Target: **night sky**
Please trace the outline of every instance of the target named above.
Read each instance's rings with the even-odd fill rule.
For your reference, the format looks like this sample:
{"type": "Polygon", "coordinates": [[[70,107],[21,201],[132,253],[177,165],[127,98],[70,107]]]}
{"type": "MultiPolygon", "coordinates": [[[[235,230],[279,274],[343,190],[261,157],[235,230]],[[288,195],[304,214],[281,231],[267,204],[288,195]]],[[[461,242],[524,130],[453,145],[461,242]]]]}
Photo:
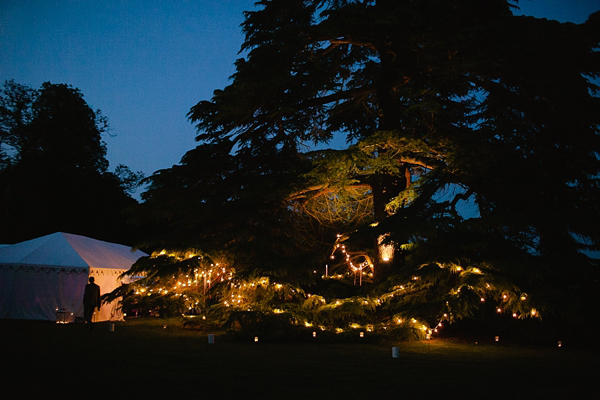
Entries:
{"type": "MultiPolygon", "coordinates": [[[[81,90],[91,108],[100,109],[109,122],[112,136],[105,135],[111,171],[120,163],[147,175],[178,163],[185,152],[195,147],[195,128],[188,122],[186,114],[197,101],[211,99],[213,90],[227,86],[229,77],[234,73],[234,63],[243,40],[240,25],[243,20],[243,11],[255,9],[253,0],[0,0],[0,84],[9,78],[37,89],[44,82],[69,84],[81,90]]],[[[521,0],[517,13],[567,22],[583,23],[589,14],[600,9],[600,0],[521,0]]]]}

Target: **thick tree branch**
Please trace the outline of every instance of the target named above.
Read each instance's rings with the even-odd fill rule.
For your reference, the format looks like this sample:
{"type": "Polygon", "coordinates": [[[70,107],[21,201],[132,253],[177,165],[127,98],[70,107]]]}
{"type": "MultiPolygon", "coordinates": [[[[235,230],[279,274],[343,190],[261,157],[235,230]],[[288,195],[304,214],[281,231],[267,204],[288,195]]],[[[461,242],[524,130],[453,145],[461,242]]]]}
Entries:
{"type": "Polygon", "coordinates": [[[368,42],[361,41],[355,40],[349,38],[345,38],[343,39],[330,39],[329,42],[333,45],[337,46],[345,44],[348,44],[363,47],[368,48],[374,51],[378,51],[377,49],[372,43],[368,42]]]}
{"type": "MultiPolygon", "coordinates": [[[[292,194],[288,198],[289,201],[296,201],[306,199],[312,195],[312,197],[317,197],[325,195],[330,193],[334,193],[342,189],[337,188],[333,188],[328,185],[330,184],[325,184],[321,185],[316,185],[303,189],[292,194]]],[[[367,183],[354,183],[343,188],[345,189],[349,188],[356,189],[370,189],[371,185],[367,183]]]]}

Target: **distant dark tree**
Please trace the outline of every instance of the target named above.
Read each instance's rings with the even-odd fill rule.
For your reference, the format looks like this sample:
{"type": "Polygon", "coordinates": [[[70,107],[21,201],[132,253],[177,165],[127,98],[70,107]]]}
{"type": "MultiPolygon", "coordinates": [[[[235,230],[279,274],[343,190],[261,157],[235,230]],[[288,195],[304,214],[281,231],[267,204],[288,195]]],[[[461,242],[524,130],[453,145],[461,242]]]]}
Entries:
{"type": "Polygon", "coordinates": [[[115,170],[114,174],[120,183],[123,190],[130,194],[131,194],[138,188],[143,184],[144,174],[141,172],[134,172],[128,167],[122,164],[118,164],[115,170]]]}
{"type": "Polygon", "coordinates": [[[7,163],[13,158],[18,156],[25,140],[28,135],[27,130],[33,116],[33,104],[38,92],[24,85],[18,84],[11,80],[5,82],[4,87],[1,92],[0,101],[0,159],[7,163]],[[12,154],[8,154],[9,149],[12,154]]]}
{"type": "Polygon", "coordinates": [[[597,277],[596,263],[583,252],[600,249],[600,106],[594,79],[599,77],[600,13],[592,14],[586,23],[578,25],[512,15],[513,2],[502,0],[383,0],[347,1],[263,0],[257,11],[247,12],[244,24],[246,58],[237,61],[232,83],[192,108],[190,118],[197,126],[200,145],[186,154],[180,165],[154,174],[138,218],[159,221],[166,233],[148,241],[158,246],[229,250],[233,258],[249,270],[283,270],[290,275],[315,269],[314,259],[326,260],[323,243],[342,242],[373,263],[374,277],[368,293],[379,297],[389,315],[419,316],[430,321],[467,317],[480,307],[492,304],[521,318],[569,308],[568,287],[581,287],[597,277]],[[307,151],[307,143],[327,143],[340,135],[350,143],[344,150],[307,151]],[[394,258],[385,260],[380,252],[388,245],[394,247],[394,258]]]}
{"type": "Polygon", "coordinates": [[[106,146],[102,138],[108,127],[106,118],[89,107],[79,90],[64,84],[45,83],[37,91],[9,80],[5,85],[0,97],[2,132],[6,161],[0,176],[2,183],[2,227],[0,231],[0,241],[10,243],[57,231],[61,231],[92,236],[101,239],[117,241],[132,240],[121,210],[137,203],[126,192],[134,187],[140,179],[139,174],[132,173],[126,166],[120,166],[114,173],[108,172],[108,162],[106,158],[106,146]]]}
{"type": "Polygon", "coordinates": [[[105,173],[108,167],[108,162],[106,158],[106,146],[101,136],[107,129],[107,122],[100,112],[92,110],[85,101],[80,91],[64,84],[56,84],[44,83],[41,88],[33,106],[32,120],[19,150],[20,162],[25,164],[30,163],[41,165],[45,163],[58,170],[67,171],[90,172],[105,173]]]}

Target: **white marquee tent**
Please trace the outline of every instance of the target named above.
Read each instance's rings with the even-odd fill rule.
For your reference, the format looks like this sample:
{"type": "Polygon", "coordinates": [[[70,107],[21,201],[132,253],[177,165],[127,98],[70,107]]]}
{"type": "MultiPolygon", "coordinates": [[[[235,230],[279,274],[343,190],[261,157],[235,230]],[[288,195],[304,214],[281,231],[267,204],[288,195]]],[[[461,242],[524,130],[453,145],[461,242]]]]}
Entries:
{"type": "MultiPolygon", "coordinates": [[[[101,295],[110,292],[121,284],[120,275],[131,267],[138,259],[146,254],[140,251],[134,251],[128,246],[101,241],[78,235],[59,232],[30,240],[0,248],[0,318],[44,320],[55,320],[59,322],[73,322],[75,318],[83,316],[83,293],[89,277],[93,276],[101,289],[101,295]]],[[[116,301],[102,306],[100,312],[96,311],[95,321],[123,319],[116,301]]]]}

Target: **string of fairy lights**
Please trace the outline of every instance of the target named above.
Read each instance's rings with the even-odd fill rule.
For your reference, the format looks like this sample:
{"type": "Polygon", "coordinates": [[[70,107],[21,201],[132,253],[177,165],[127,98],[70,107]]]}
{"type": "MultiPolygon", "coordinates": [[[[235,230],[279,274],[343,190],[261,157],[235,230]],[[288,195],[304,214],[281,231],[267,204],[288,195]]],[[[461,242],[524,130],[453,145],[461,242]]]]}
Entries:
{"type": "MultiPolygon", "coordinates": [[[[380,307],[396,298],[409,294],[418,289],[421,277],[413,276],[411,282],[393,287],[387,292],[377,297],[367,296],[333,300],[329,302],[321,296],[308,293],[301,289],[286,283],[273,282],[269,277],[262,277],[246,280],[236,278],[234,270],[223,263],[211,263],[203,267],[194,268],[190,273],[174,276],[158,285],[141,286],[135,291],[135,295],[148,296],[172,296],[182,298],[189,310],[198,308],[216,283],[226,283],[220,302],[225,308],[242,311],[258,311],[279,314],[293,311],[293,304],[309,305],[316,316],[319,312],[332,311],[349,303],[373,309],[380,307]],[[267,293],[271,293],[279,305],[275,306],[267,301],[260,301],[267,293]]],[[[440,332],[446,322],[452,322],[452,311],[448,301],[445,309],[432,327],[425,322],[398,314],[383,322],[376,324],[362,324],[351,322],[344,326],[328,326],[314,322],[309,318],[310,313],[297,313],[305,317],[293,317],[294,323],[308,327],[314,327],[321,331],[332,331],[342,333],[351,330],[359,330],[363,336],[365,332],[385,331],[399,327],[409,327],[420,332],[427,339],[440,332]]],[[[325,265],[324,279],[353,279],[355,285],[372,282],[374,271],[374,264],[370,258],[363,253],[350,251],[344,243],[342,235],[338,235],[330,256],[332,260],[336,258],[336,252],[341,254],[342,264],[346,264],[346,271],[335,273],[329,269],[329,264],[325,265]]],[[[512,318],[540,317],[539,311],[532,307],[527,307],[528,294],[524,293],[502,293],[500,304],[495,308],[498,314],[504,313],[507,308],[514,308],[515,297],[521,303],[520,312],[512,311],[512,318]]],[[[480,267],[464,267],[457,265],[447,265],[438,263],[438,268],[449,268],[453,273],[486,276],[480,267]]],[[[387,262],[393,259],[393,244],[384,244],[380,237],[380,254],[382,261],[387,262]]],[[[202,257],[193,253],[168,253],[164,250],[152,257],[163,256],[174,257],[177,261],[202,257]]],[[[486,301],[486,290],[479,290],[481,303],[486,301]]],[[[489,282],[484,287],[490,292],[495,289],[489,282]]],[[[462,287],[450,294],[459,294],[462,287]]],[[[318,335],[315,329],[313,336],[318,335]]]]}
{"type": "MultiPolygon", "coordinates": [[[[347,265],[347,272],[344,274],[329,274],[329,265],[325,265],[325,273],[324,278],[339,279],[345,279],[350,275],[354,275],[354,284],[357,284],[356,276],[359,275],[358,285],[362,285],[362,277],[365,276],[372,278],[374,273],[374,264],[368,256],[360,253],[353,253],[348,250],[346,245],[341,242],[347,239],[338,233],[337,238],[330,255],[330,259],[335,260],[337,251],[341,253],[343,262],[347,265]],[[361,256],[365,260],[357,265],[354,261],[361,256]]],[[[434,328],[428,328],[426,324],[422,324],[412,317],[410,320],[413,324],[421,324],[421,330],[426,331],[428,338],[439,331],[444,326],[444,322],[451,319],[451,313],[449,309],[449,302],[446,302],[447,310],[442,314],[434,328]]],[[[395,287],[375,300],[380,305],[396,296],[400,296],[405,295],[413,289],[413,285],[409,283],[405,285],[399,285],[395,287]]],[[[385,244],[385,236],[383,235],[378,239],[381,261],[388,262],[392,260],[394,251],[394,244],[385,244]]],[[[446,266],[440,263],[436,264],[441,268],[450,267],[455,273],[485,275],[480,268],[476,267],[467,268],[457,265],[446,266]]],[[[527,311],[519,313],[514,310],[511,317],[516,318],[534,317],[541,318],[539,311],[535,307],[530,307],[527,311]]],[[[502,293],[502,302],[507,303],[513,298],[517,297],[521,303],[527,302],[528,296],[526,293],[502,293]]],[[[403,323],[405,319],[396,316],[392,318],[397,324],[403,323]]],[[[496,313],[501,314],[505,312],[505,308],[501,306],[496,306],[496,313]]],[[[490,291],[495,289],[487,282],[484,286],[490,291]]],[[[481,303],[486,302],[486,297],[483,292],[480,298],[481,303]]],[[[413,276],[412,281],[420,281],[420,276],[413,276]]],[[[457,293],[460,293],[461,288],[457,288],[457,293]]]]}
{"type": "MultiPolygon", "coordinates": [[[[141,296],[166,296],[170,295],[176,298],[182,298],[186,303],[187,310],[191,310],[199,306],[201,302],[198,295],[206,296],[212,287],[218,283],[232,280],[234,276],[234,270],[226,265],[218,262],[216,262],[193,268],[189,273],[170,276],[170,279],[160,279],[157,283],[148,283],[142,280],[142,284],[135,290],[135,294],[141,296]]],[[[201,261],[203,257],[193,252],[174,252],[168,253],[165,249],[160,252],[151,254],[153,259],[162,256],[172,258],[177,261],[191,260],[196,259],[201,261]]]]}
{"type": "Polygon", "coordinates": [[[372,261],[368,255],[362,254],[357,254],[353,256],[348,252],[345,245],[340,243],[336,243],[330,257],[331,261],[335,259],[335,253],[339,251],[342,253],[342,257],[347,265],[349,270],[344,274],[335,274],[329,275],[329,265],[326,263],[325,270],[325,278],[343,279],[350,275],[354,277],[354,285],[358,285],[362,286],[363,282],[363,279],[367,279],[372,280],[374,273],[374,266],[372,261]],[[362,259],[362,262],[356,263],[357,259],[362,259]]]}

